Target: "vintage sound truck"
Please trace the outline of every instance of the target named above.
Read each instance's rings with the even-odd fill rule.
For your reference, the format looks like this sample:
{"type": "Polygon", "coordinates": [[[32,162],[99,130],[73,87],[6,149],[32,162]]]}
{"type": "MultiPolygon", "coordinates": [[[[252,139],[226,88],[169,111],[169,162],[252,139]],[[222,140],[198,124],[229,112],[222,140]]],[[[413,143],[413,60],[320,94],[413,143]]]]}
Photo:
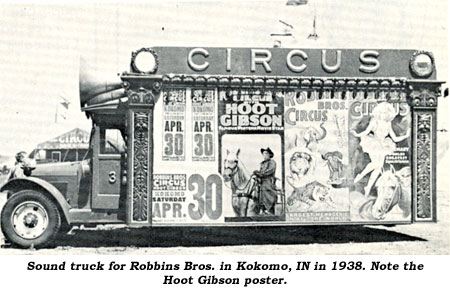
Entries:
{"type": "Polygon", "coordinates": [[[45,246],[59,233],[67,232],[73,224],[125,224],[133,226],[287,226],[357,224],[406,224],[436,221],[436,113],[442,82],[436,80],[435,60],[430,52],[410,50],[243,48],[156,47],[140,49],[132,53],[130,71],[122,73],[116,82],[101,81],[80,65],[80,109],[93,121],[87,158],[80,162],[39,164],[29,176],[12,178],[0,189],[9,196],[1,214],[1,230],[10,242],[22,247],[45,246]]]}

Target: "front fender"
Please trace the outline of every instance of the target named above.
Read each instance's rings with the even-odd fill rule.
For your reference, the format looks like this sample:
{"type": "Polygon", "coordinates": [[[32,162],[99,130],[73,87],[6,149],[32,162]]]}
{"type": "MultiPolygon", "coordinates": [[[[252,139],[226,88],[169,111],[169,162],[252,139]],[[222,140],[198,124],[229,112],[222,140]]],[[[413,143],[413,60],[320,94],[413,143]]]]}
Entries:
{"type": "Polygon", "coordinates": [[[55,199],[62,211],[66,219],[70,224],[69,213],[70,206],[62,194],[58,189],[48,182],[39,178],[31,177],[25,178],[15,178],[10,180],[0,188],[0,192],[7,191],[8,193],[8,198],[13,194],[25,189],[38,189],[43,190],[49,194],[55,199]]]}

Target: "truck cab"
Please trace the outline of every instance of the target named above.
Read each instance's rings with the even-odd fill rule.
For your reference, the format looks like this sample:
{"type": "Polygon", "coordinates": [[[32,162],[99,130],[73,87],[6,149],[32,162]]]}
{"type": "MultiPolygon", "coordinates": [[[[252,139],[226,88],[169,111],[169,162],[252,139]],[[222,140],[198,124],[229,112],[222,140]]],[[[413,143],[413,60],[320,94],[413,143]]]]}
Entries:
{"type": "Polygon", "coordinates": [[[97,106],[91,110],[86,110],[87,115],[92,119],[92,127],[88,155],[84,161],[56,163],[38,163],[29,177],[11,178],[0,190],[8,193],[8,201],[3,210],[1,219],[3,233],[8,239],[22,247],[39,246],[47,244],[56,236],[57,232],[66,232],[75,224],[100,223],[125,223],[125,215],[127,184],[126,124],[126,112],[121,113],[123,103],[116,103],[97,106]]]}

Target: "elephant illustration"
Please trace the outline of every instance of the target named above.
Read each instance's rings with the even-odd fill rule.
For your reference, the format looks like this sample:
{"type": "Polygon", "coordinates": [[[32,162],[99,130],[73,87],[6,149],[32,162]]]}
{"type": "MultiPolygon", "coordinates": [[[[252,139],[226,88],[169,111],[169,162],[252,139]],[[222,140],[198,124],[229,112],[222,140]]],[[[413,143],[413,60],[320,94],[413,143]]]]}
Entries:
{"type": "Polygon", "coordinates": [[[287,150],[297,147],[304,148],[314,151],[313,147],[317,145],[319,141],[323,140],[327,136],[327,131],[324,126],[324,123],[321,123],[320,126],[321,131],[314,127],[294,128],[286,130],[286,134],[285,138],[286,142],[287,150]]]}

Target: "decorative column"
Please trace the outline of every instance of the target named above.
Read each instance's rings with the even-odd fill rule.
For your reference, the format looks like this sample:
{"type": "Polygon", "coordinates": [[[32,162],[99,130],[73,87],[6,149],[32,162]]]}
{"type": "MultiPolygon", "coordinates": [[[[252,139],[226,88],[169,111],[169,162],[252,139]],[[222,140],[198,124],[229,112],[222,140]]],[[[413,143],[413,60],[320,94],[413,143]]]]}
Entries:
{"type": "Polygon", "coordinates": [[[440,93],[440,83],[436,82],[409,82],[409,97],[413,113],[413,127],[412,131],[413,135],[413,166],[412,170],[413,174],[413,186],[412,203],[413,221],[417,222],[430,221],[436,221],[436,120],[437,98],[440,93]]]}
{"type": "Polygon", "coordinates": [[[154,105],[160,89],[160,82],[152,82],[150,89],[147,82],[146,87],[131,87],[127,90],[128,102],[127,138],[128,154],[127,172],[128,176],[127,211],[127,224],[132,225],[151,225],[152,207],[152,184],[153,162],[153,113],[154,105]]]}

